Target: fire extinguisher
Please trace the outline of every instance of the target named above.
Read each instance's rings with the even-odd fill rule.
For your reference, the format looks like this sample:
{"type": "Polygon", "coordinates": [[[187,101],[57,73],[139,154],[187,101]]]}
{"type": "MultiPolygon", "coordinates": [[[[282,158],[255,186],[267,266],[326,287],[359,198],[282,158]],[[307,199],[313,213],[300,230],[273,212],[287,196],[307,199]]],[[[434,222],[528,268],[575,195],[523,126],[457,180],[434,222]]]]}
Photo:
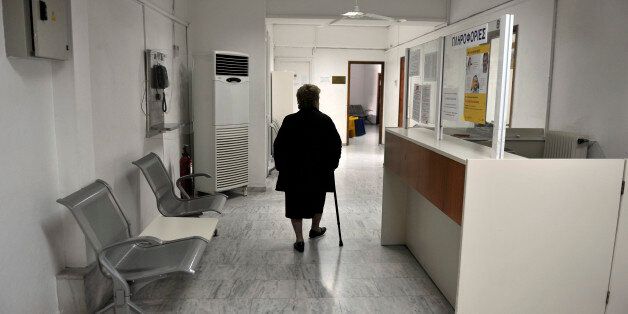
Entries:
{"type": "MultiPolygon", "coordinates": [[[[180,166],[180,175],[181,177],[192,174],[193,170],[193,166],[192,159],[189,152],[189,146],[185,145],[183,148],[182,155],[179,162],[180,166]]],[[[194,179],[187,179],[182,182],[182,186],[186,193],[192,197],[194,197],[194,179]]]]}

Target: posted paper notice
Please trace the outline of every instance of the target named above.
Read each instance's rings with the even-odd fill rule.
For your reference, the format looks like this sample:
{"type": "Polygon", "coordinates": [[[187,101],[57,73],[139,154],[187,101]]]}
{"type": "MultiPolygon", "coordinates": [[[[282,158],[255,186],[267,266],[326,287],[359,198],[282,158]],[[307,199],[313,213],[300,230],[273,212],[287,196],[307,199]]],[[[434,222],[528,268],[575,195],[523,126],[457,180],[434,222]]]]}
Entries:
{"type": "Polygon", "coordinates": [[[412,119],[420,122],[421,116],[421,104],[422,94],[421,85],[419,84],[414,84],[413,92],[412,111],[412,119]]]}
{"type": "Polygon", "coordinates": [[[420,118],[419,122],[423,124],[429,124],[431,109],[431,85],[427,84],[420,86],[421,92],[421,107],[420,118]]]}
{"type": "Polygon", "coordinates": [[[411,77],[414,76],[419,76],[420,74],[421,57],[421,53],[420,49],[415,48],[410,50],[409,57],[409,63],[408,67],[409,75],[407,75],[411,77]]]}
{"type": "Polygon", "coordinates": [[[442,115],[442,119],[452,121],[460,121],[460,112],[458,104],[458,90],[455,88],[443,88],[443,100],[442,115]]]}

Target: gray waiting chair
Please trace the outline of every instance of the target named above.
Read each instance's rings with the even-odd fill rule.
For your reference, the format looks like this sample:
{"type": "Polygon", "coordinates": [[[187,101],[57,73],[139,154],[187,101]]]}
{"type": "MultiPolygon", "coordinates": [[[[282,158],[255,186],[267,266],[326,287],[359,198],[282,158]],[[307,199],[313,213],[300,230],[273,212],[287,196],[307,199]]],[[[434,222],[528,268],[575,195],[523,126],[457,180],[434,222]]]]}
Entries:
{"type": "Polygon", "coordinates": [[[136,312],[142,313],[140,308],[130,300],[131,295],[152,281],[164,278],[172,274],[179,273],[194,274],[207,243],[202,237],[191,237],[173,241],[163,242],[159,239],[152,237],[131,237],[129,224],[112,192],[108,184],[100,179],[86,187],[64,198],[56,201],[67,207],[72,213],[92,247],[96,251],[101,271],[113,280],[113,302],[102,309],[98,313],[112,310],[117,313],[136,312]]]}
{"type": "Polygon", "coordinates": [[[192,179],[195,177],[206,177],[211,178],[209,175],[202,173],[193,174],[181,177],[177,180],[177,184],[183,196],[188,198],[183,199],[176,196],[173,184],[169,175],[159,156],[154,153],[151,153],[132,163],[140,169],[155,195],[157,201],[158,209],[163,216],[169,217],[200,216],[203,212],[212,211],[220,213],[227,199],[226,195],[220,194],[190,198],[181,186],[180,181],[187,179],[192,179]]]}
{"type": "Polygon", "coordinates": [[[368,116],[368,112],[373,110],[365,110],[363,106],[361,105],[349,105],[348,114],[349,115],[351,116],[355,116],[366,120],[368,116]]]}

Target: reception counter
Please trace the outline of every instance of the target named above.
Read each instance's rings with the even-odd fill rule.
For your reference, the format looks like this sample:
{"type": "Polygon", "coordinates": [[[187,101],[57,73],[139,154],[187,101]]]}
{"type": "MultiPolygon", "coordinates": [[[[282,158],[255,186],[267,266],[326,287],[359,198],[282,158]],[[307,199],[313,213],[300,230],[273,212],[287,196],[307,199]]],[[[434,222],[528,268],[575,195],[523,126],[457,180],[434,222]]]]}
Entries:
{"type": "Polygon", "coordinates": [[[624,175],[624,160],[572,160],[528,159],[508,153],[503,160],[490,159],[491,148],[447,135],[438,142],[433,131],[420,128],[388,128],[386,133],[383,192],[381,245],[406,245],[452,305],[461,313],[604,313],[619,211],[621,182],[624,175]]]}

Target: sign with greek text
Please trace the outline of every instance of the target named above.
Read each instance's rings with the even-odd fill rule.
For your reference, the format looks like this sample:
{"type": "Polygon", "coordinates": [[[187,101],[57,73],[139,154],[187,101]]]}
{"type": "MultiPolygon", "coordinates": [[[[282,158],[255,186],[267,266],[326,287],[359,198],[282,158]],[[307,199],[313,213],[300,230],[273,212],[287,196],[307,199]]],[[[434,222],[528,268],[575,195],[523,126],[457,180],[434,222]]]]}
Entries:
{"type": "Polygon", "coordinates": [[[462,32],[456,34],[451,37],[451,41],[450,43],[453,48],[463,48],[477,46],[481,44],[487,43],[488,33],[488,23],[471,29],[466,30],[462,32]]]}

